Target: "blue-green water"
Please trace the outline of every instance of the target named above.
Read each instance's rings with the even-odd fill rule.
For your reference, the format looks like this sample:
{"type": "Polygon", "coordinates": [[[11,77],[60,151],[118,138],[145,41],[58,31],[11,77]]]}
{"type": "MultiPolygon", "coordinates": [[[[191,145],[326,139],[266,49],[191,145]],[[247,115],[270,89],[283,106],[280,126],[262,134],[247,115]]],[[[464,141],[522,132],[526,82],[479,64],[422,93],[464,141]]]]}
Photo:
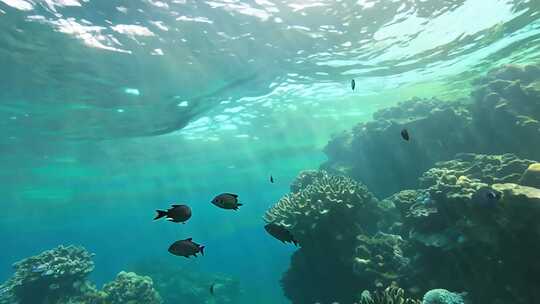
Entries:
{"type": "Polygon", "coordinates": [[[466,100],[470,95],[473,80],[504,64],[538,64],[540,57],[540,2],[533,0],[432,0],[425,1],[355,0],[328,1],[296,0],[196,1],[112,0],[0,0],[0,189],[2,204],[0,223],[0,282],[13,275],[12,263],[62,244],[81,245],[94,254],[95,268],[89,278],[99,285],[112,280],[120,270],[136,271],[137,264],[147,260],[189,267],[197,272],[226,274],[239,280],[242,292],[238,303],[289,303],[279,283],[296,248],[274,240],[264,230],[263,214],[286,193],[300,170],[316,169],[328,159],[322,148],[338,133],[370,120],[373,113],[413,97],[439,98],[440,102],[466,100]],[[185,225],[152,221],[155,209],[165,208],[173,202],[189,203],[194,217],[185,225]],[[205,256],[188,259],[170,255],[166,249],[174,240],[190,237],[206,246],[205,256]],[[244,205],[237,213],[219,209],[209,203],[215,194],[226,192],[238,193],[244,205]],[[349,87],[352,78],[357,82],[355,92],[349,87]],[[272,184],[268,181],[270,174],[277,180],[272,184]]]}

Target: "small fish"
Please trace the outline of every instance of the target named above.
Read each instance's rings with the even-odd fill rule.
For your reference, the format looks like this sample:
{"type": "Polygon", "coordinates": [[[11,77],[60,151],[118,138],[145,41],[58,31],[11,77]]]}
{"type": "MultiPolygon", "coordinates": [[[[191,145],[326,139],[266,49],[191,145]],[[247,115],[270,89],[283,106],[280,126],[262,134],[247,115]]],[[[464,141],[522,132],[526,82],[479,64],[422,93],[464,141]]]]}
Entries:
{"type": "Polygon", "coordinates": [[[407,129],[402,129],[401,132],[401,136],[404,140],[409,141],[410,137],[407,129]]]}
{"type": "Polygon", "coordinates": [[[238,203],[238,195],[230,193],[222,193],[214,198],[211,202],[213,204],[221,208],[226,209],[238,210],[238,207],[244,205],[240,203],[238,203]]]}
{"type": "Polygon", "coordinates": [[[192,238],[187,238],[189,239],[181,240],[177,241],[170,245],[169,249],[168,250],[171,254],[179,256],[183,256],[187,258],[188,258],[192,255],[196,257],[199,252],[204,256],[204,250],[205,246],[202,246],[192,241],[192,238]]]}
{"type": "Polygon", "coordinates": [[[214,291],[215,283],[212,283],[210,287],[210,294],[213,295],[214,295],[214,291]]]}
{"type": "Polygon", "coordinates": [[[495,207],[497,203],[501,198],[501,193],[492,189],[491,187],[482,187],[480,188],[473,194],[472,199],[475,204],[482,207],[495,207]]]}
{"type": "Polygon", "coordinates": [[[272,175],[270,175],[270,182],[273,183],[274,183],[274,179],[272,175]]]}
{"type": "Polygon", "coordinates": [[[275,238],[285,243],[288,242],[294,243],[295,246],[298,246],[298,243],[287,229],[281,225],[280,225],[273,223],[269,223],[264,227],[267,232],[268,233],[275,238]]]}
{"type": "Polygon", "coordinates": [[[157,214],[154,220],[156,220],[163,217],[167,217],[167,220],[172,222],[179,223],[184,223],[190,218],[192,214],[191,209],[189,206],[185,205],[172,205],[169,209],[165,211],[163,210],[156,210],[157,214]]]}
{"type": "Polygon", "coordinates": [[[355,85],[355,81],[353,78],[351,81],[351,88],[353,92],[355,89],[356,83],[355,85]]]}

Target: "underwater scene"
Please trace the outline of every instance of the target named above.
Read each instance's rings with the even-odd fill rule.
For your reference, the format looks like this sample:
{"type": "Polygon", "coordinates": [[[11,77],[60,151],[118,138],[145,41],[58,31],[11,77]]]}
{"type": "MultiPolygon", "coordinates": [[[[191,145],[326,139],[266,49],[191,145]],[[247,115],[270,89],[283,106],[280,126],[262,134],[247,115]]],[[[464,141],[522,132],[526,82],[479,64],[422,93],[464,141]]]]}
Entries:
{"type": "Polygon", "coordinates": [[[0,0],[0,241],[0,304],[540,304],[540,0],[0,0]]]}

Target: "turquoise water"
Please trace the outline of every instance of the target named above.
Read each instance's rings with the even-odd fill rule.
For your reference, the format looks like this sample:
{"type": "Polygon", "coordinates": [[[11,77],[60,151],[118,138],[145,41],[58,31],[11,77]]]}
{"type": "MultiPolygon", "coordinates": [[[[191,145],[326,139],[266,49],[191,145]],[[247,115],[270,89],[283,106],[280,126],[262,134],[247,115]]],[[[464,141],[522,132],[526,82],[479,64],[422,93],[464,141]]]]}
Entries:
{"type": "MultiPolygon", "coordinates": [[[[540,62],[540,6],[536,0],[430,0],[426,1],[346,0],[161,1],[153,0],[0,0],[0,190],[2,194],[0,282],[12,276],[14,262],[60,245],[80,245],[96,255],[90,279],[100,287],[123,270],[137,272],[139,263],[151,261],[211,276],[218,273],[237,279],[241,290],[236,303],[290,303],[279,282],[297,248],[277,241],[264,232],[263,214],[285,194],[300,171],[319,168],[328,158],[323,150],[333,136],[371,119],[373,113],[414,97],[427,98],[436,97],[440,103],[469,100],[474,80],[506,64],[527,65],[540,62]],[[191,205],[194,215],[186,225],[152,221],[154,210],[166,208],[175,201],[191,205]],[[206,246],[205,256],[188,259],[170,255],[166,250],[173,241],[190,237],[206,246]],[[236,212],[219,209],[209,203],[214,195],[224,192],[238,193],[244,205],[236,212]],[[351,78],[356,80],[356,90],[350,90],[351,78]],[[271,174],[277,180],[273,184],[268,181],[271,174]]],[[[510,145],[505,152],[518,153],[510,145]]],[[[521,158],[540,159],[518,154],[521,158]]]]}

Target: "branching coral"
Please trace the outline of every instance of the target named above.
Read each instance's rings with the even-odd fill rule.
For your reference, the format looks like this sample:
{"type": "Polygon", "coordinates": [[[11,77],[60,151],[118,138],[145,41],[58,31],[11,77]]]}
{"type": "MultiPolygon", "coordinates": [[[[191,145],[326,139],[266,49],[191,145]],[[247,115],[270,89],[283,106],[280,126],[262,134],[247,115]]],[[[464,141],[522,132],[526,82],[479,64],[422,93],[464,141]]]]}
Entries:
{"type": "Polygon", "coordinates": [[[380,292],[375,292],[373,296],[368,292],[363,292],[360,298],[360,304],[421,304],[421,301],[404,297],[404,290],[396,286],[388,286],[384,291],[380,292]]]}

